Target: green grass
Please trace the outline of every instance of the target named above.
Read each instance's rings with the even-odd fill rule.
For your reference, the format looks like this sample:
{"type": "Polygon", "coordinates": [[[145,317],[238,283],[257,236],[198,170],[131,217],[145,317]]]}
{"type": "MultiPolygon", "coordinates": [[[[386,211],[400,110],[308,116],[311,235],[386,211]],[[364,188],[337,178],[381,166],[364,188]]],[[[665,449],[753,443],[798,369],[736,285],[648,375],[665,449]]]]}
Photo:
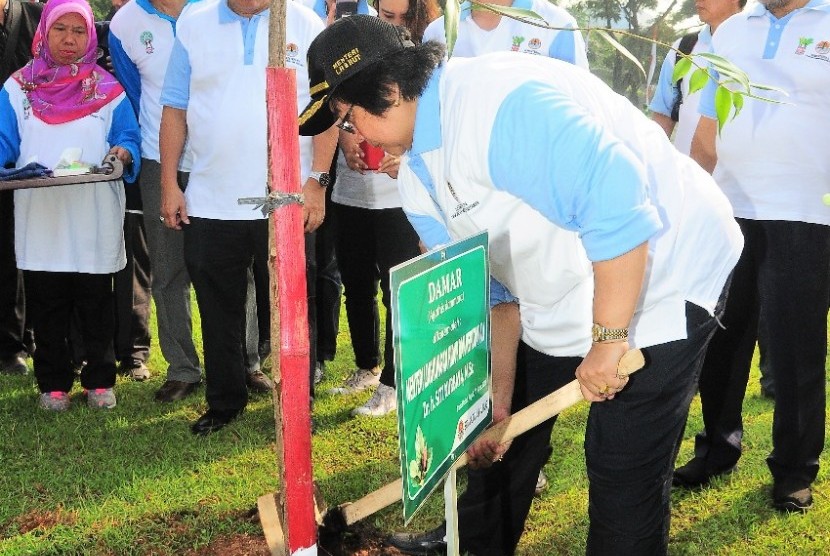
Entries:
{"type": "MultiPolygon", "coordinates": [[[[79,389],[73,392],[73,408],[65,414],[47,413],[36,408],[36,390],[31,377],[0,376],[0,555],[127,555],[192,553],[236,534],[261,535],[259,523],[249,515],[259,495],[277,490],[273,417],[270,395],[253,397],[244,416],[223,431],[203,439],[192,436],[187,427],[205,408],[203,393],[171,405],[155,403],[152,396],[161,383],[166,367],[155,344],[150,364],[155,376],[149,382],[136,383],[120,378],[117,386],[118,408],[108,412],[86,409],[79,389]]],[[[815,507],[808,515],[782,516],[768,508],[770,477],[764,460],[770,449],[772,403],[759,397],[755,368],[745,403],[745,451],[736,473],[699,492],[673,494],[671,554],[830,554],[830,478],[824,466],[814,487],[815,507]]],[[[313,442],[314,473],[323,495],[331,505],[356,499],[398,477],[395,418],[351,419],[348,410],[367,399],[368,394],[344,397],[319,394],[314,413],[317,429],[313,442]]],[[[568,410],[556,425],[552,439],[555,454],[545,468],[551,487],[534,503],[519,552],[523,555],[583,554],[587,525],[587,504],[582,439],[587,407],[568,410]]],[[[338,384],[351,370],[352,355],[344,317],[338,352],[319,391],[338,384]]],[[[411,531],[433,526],[442,518],[441,496],[433,496],[411,525],[411,531]]],[[[367,522],[385,532],[403,529],[399,505],[367,518],[367,522]]],[[[701,427],[699,400],[695,400],[679,461],[691,458],[693,433],[701,427]]]]}

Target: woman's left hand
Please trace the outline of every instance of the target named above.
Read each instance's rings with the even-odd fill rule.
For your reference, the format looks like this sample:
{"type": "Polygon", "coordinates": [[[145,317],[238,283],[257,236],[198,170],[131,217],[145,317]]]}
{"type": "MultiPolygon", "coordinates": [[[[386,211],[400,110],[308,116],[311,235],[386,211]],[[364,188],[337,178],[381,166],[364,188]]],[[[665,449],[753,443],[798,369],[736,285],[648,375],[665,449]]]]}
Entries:
{"type": "Polygon", "coordinates": [[[627,341],[620,342],[593,343],[587,355],[577,369],[576,374],[584,398],[591,402],[601,402],[614,399],[612,398],[628,384],[628,377],[619,378],[618,373],[618,365],[621,358],[630,349],[627,341]]]}
{"type": "Polygon", "coordinates": [[[114,155],[126,166],[130,165],[133,161],[133,158],[130,152],[126,149],[119,146],[115,146],[110,149],[109,153],[114,155]]]}
{"type": "Polygon", "coordinates": [[[309,177],[303,187],[304,204],[303,205],[304,229],[306,233],[314,232],[323,222],[325,218],[325,208],[326,190],[315,180],[309,177]]]}

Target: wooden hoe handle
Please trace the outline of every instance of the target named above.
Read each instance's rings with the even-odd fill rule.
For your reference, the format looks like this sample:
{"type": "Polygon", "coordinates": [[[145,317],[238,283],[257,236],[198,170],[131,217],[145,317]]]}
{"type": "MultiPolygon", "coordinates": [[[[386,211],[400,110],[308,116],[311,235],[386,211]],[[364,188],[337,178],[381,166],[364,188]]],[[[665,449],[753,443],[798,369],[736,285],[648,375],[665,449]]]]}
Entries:
{"type": "MultiPolygon", "coordinates": [[[[501,443],[509,441],[576,404],[584,399],[577,380],[573,380],[568,384],[531,404],[488,429],[481,435],[479,439],[495,440],[501,443]]],[[[331,510],[341,510],[346,523],[350,525],[400,500],[402,487],[402,479],[390,483],[354,502],[345,503],[331,510]]],[[[642,368],[645,363],[642,352],[637,348],[624,353],[618,365],[618,375],[627,376],[642,368]]],[[[467,464],[467,456],[465,452],[454,464],[455,469],[467,464]]]]}

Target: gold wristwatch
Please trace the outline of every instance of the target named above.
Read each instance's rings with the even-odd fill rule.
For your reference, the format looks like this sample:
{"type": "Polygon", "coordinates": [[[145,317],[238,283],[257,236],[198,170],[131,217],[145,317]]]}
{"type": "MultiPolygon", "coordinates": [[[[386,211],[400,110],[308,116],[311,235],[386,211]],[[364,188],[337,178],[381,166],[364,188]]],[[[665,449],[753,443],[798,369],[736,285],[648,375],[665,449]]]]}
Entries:
{"type": "Polygon", "coordinates": [[[629,332],[628,328],[607,328],[599,324],[594,323],[591,330],[592,340],[595,343],[626,341],[628,340],[629,332]]]}

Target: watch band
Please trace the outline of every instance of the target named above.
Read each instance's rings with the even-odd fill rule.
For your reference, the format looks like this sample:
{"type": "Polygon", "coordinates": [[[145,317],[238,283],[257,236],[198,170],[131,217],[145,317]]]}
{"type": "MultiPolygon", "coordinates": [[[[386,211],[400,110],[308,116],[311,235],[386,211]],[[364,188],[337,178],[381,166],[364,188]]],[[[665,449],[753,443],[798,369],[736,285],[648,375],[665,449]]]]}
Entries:
{"type": "Polygon", "coordinates": [[[329,187],[331,179],[329,174],[326,172],[314,171],[310,171],[309,177],[316,180],[323,187],[329,187]]]}
{"type": "Polygon", "coordinates": [[[594,323],[591,331],[593,343],[613,342],[624,341],[628,339],[629,335],[629,328],[607,328],[599,324],[594,323]]]}

